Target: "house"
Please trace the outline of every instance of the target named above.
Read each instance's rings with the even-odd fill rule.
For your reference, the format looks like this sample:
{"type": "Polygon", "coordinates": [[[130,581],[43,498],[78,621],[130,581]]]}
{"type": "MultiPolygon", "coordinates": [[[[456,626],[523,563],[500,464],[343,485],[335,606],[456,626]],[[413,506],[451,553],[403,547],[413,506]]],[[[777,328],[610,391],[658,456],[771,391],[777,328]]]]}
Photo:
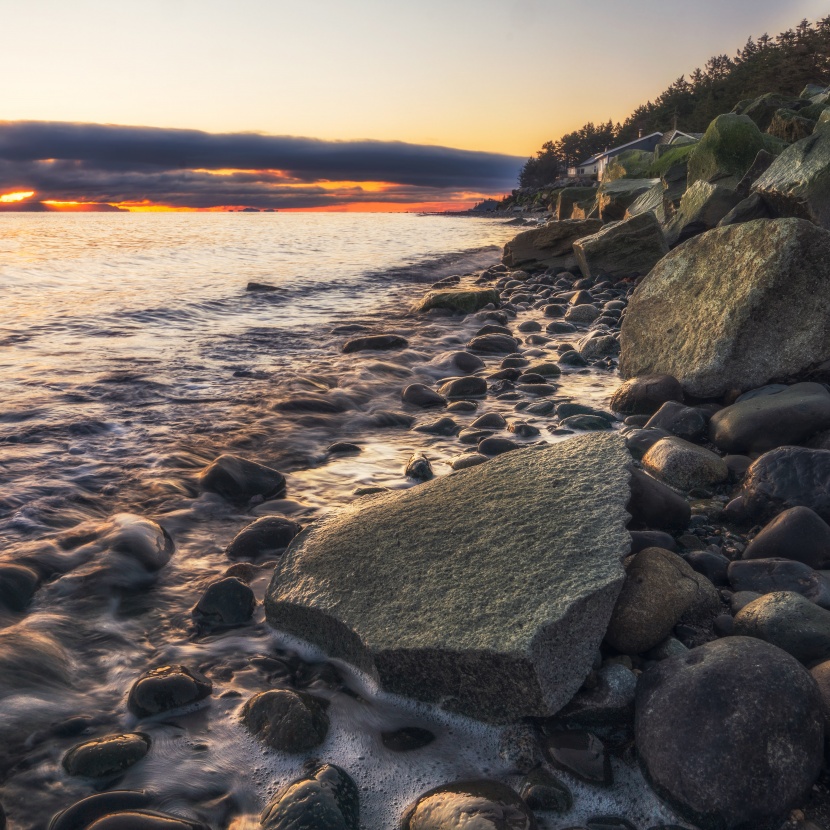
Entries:
{"type": "Polygon", "coordinates": [[[637,139],[620,146],[596,155],[574,167],[569,168],[568,173],[572,177],[583,176],[596,176],[600,179],[604,170],[614,158],[624,152],[631,150],[653,151],[663,137],[663,133],[656,132],[646,136],[641,136],[637,139]]]}
{"type": "Polygon", "coordinates": [[[658,144],[664,146],[674,146],[698,142],[702,137],[703,133],[689,133],[675,129],[664,134],[658,144]]]}

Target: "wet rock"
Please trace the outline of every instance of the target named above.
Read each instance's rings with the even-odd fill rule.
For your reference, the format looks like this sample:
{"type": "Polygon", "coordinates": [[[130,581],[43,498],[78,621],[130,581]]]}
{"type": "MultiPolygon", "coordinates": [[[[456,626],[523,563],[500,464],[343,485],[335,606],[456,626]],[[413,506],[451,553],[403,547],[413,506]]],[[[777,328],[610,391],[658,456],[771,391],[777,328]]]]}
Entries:
{"type": "Polygon", "coordinates": [[[477,467],[400,493],[353,504],[340,514],[309,529],[280,562],[266,597],[267,620],[280,630],[316,644],[332,656],[350,662],[379,681],[383,688],[492,722],[554,713],[572,697],[588,675],[624,576],[619,561],[629,546],[624,506],[628,498],[629,457],[619,436],[589,435],[558,444],[509,452],[477,467]],[[338,573],[336,592],[329,589],[331,573],[338,573]],[[578,480],[580,497],[575,499],[570,485],[578,480]],[[519,560],[514,554],[518,544],[524,553],[519,560]],[[550,575],[569,574],[562,582],[550,575]],[[483,607],[482,592],[491,598],[483,607]]]}
{"type": "Polygon", "coordinates": [[[446,381],[440,387],[439,392],[449,400],[472,398],[480,398],[485,396],[487,392],[487,383],[484,378],[476,376],[467,376],[446,381]]]}
{"type": "Polygon", "coordinates": [[[528,773],[543,762],[540,740],[537,730],[532,724],[525,722],[508,725],[499,734],[498,755],[511,770],[520,773],[528,773]]]}
{"type": "Polygon", "coordinates": [[[288,413],[338,414],[347,411],[352,408],[352,404],[342,396],[308,395],[297,395],[277,403],[274,408],[278,411],[288,413]]]}
{"type": "Polygon", "coordinates": [[[513,421],[509,426],[509,431],[517,436],[521,438],[532,438],[540,435],[541,433],[539,428],[528,423],[520,421],[513,421]]]}
{"type": "Polygon", "coordinates": [[[524,780],[520,792],[521,797],[532,811],[567,813],[573,807],[573,797],[566,785],[545,769],[539,768],[530,772],[524,780]]]}
{"type": "Polygon", "coordinates": [[[536,830],[536,822],[527,805],[513,790],[500,782],[481,780],[457,782],[433,789],[423,795],[405,812],[401,822],[401,830],[462,830],[475,827],[509,828],[513,830],[536,830]]]}
{"type": "Polygon", "coordinates": [[[208,826],[200,822],[193,821],[170,814],[144,810],[134,810],[128,811],[111,813],[96,820],[87,826],[87,830],[130,830],[211,830],[208,826]]]}
{"type": "Polygon", "coordinates": [[[60,689],[69,685],[71,678],[71,665],[68,653],[57,639],[47,634],[27,627],[25,623],[0,629],[0,697],[23,690],[44,689],[60,689]]]}
{"type": "Polygon", "coordinates": [[[676,376],[687,393],[702,398],[721,397],[731,390],[741,391],[761,386],[773,378],[797,375],[830,357],[830,332],[824,324],[830,312],[830,233],[798,218],[755,221],[712,230],[685,243],[664,258],[632,295],[621,329],[620,371],[624,379],[659,372],[676,376]],[[741,281],[727,279],[728,274],[741,273],[741,281]]]}
{"type": "Polygon", "coordinates": [[[226,577],[209,585],[193,610],[193,615],[201,625],[225,627],[242,625],[250,620],[256,606],[256,600],[250,587],[236,577],[226,577]]]}
{"type": "Polygon", "coordinates": [[[453,460],[451,464],[453,470],[458,471],[479,465],[489,460],[487,456],[482,455],[478,453],[470,453],[461,456],[453,460]]]}
{"type": "Polygon", "coordinates": [[[525,333],[538,332],[542,330],[541,324],[536,321],[532,320],[526,320],[517,327],[519,332],[525,333]]]}
{"type": "Polygon", "coordinates": [[[800,594],[823,608],[830,608],[830,580],[807,565],[786,559],[753,559],[732,562],[728,568],[728,577],[734,592],[751,591],[762,595],[780,591],[792,591],[800,594]]]}
{"type": "Polygon", "coordinates": [[[265,516],[255,521],[241,530],[233,539],[227,547],[225,552],[228,558],[233,560],[242,559],[256,560],[278,554],[285,549],[301,529],[300,525],[291,520],[279,517],[265,516]]]}
{"type": "Polygon", "coordinates": [[[636,675],[627,667],[618,663],[606,662],[596,674],[594,684],[579,691],[569,704],[563,709],[558,717],[564,720],[568,723],[590,728],[625,723],[633,719],[635,693],[637,681],[636,675]]]}
{"type": "Polygon", "coordinates": [[[408,752],[422,748],[432,743],[435,739],[435,735],[428,730],[417,727],[404,727],[398,730],[381,732],[381,739],[384,746],[394,752],[408,752]]]}
{"type": "Polygon", "coordinates": [[[372,415],[365,419],[365,424],[367,428],[376,428],[380,429],[397,428],[402,428],[406,429],[411,428],[415,421],[414,416],[399,412],[384,410],[377,410],[372,415]]]}
{"type": "Polygon", "coordinates": [[[477,444],[482,440],[492,435],[492,430],[488,429],[478,429],[469,427],[461,431],[458,437],[460,442],[466,444],[477,444]]]}
{"type": "Polygon", "coordinates": [[[377,334],[351,339],[344,344],[342,351],[347,354],[362,351],[375,351],[404,349],[408,347],[409,343],[406,338],[392,334],[377,334]]]}
{"type": "Polygon", "coordinates": [[[153,796],[143,791],[115,790],[88,796],[55,815],[49,826],[49,830],[83,830],[91,825],[99,819],[113,813],[121,813],[129,811],[138,811],[150,805],[153,796]]]}
{"type": "Polygon", "coordinates": [[[569,731],[552,731],[546,737],[544,747],[549,760],[556,767],[570,773],[580,779],[594,785],[610,785],[613,780],[610,757],[605,746],[601,740],[589,732],[571,730],[569,731]]]}
{"type": "Polygon", "coordinates": [[[595,321],[601,314],[598,308],[592,304],[573,305],[565,314],[565,320],[570,323],[581,325],[587,325],[595,321]]]}
{"type": "Polygon", "coordinates": [[[486,437],[478,443],[478,453],[488,456],[496,456],[519,448],[519,445],[510,439],[498,437],[486,437]]]}
{"type": "Polygon", "coordinates": [[[742,506],[745,514],[756,522],[767,522],[785,509],[800,506],[810,508],[825,521],[830,521],[830,450],[813,450],[797,447],[781,447],[764,454],[756,460],[748,470],[741,492],[742,506]]]}
{"type": "Polygon", "coordinates": [[[599,415],[587,414],[576,414],[563,419],[560,423],[560,427],[573,430],[592,431],[598,431],[611,430],[611,424],[607,419],[599,415]]]}
{"type": "Polygon", "coordinates": [[[647,212],[606,226],[593,235],[585,237],[574,244],[574,250],[580,269],[585,277],[595,277],[600,274],[620,278],[638,274],[648,274],[654,266],[669,250],[659,222],[653,213],[647,212]]]}
{"type": "Polygon", "coordinates": [[[577,330],[575,325],[569,322],[555,320],[547,324],[545,329],[548,334],[561,334],[572,333],[577,330]]]}
{"type": "Polygon", "coordinates": [[[326,452],[331,456],[359,454],[362,450],[360,446],[356,444],[348,442],[336,442],[329,446],[326,452]]]}
{"type": "Polygon", "coordinates": [[[305,776],[293,782],[278,792],[263,812],[261,818],[261,824],[264,830],[360,830],[359,811],[359,791],[351,777],[342,769],[332,764],[324,764],[310,770],[305,776]]]}
{"type": "Polygon", "coordinates": [[[677,379],[669,375],[645,375],[630,379],[622,384],[616,391],[611,400],[611,410],[626,415],[651,415],[658,411],[663,404],[670,401],[683,403],[684,397],[682,387],[677,379]]]}
{"type": "Polygon", "coordinates": [[[639,470],[633,470],[631,480],[631,494],[627,509],[635,526],[673,532],[681,531],[687,527],[691,516],[691,509],[689,503],[672,489],[639,470]]]}
{"type": "Polygon", "coordinates": [[[448,412],[455,412],[470,413],[476,411],[478,405],[476,401],[460,400],[449,404],[447,408],[448,412]]]}
{"type": "Polygon", "coordinates": [[[701,487],[709,487],[728,481],[729,471],[722,458],[711,451],[679,438],[673,437],[663,438],[652,446],[642,459],[643,467],[649,472],[673,486],[686,491],[701,487]]]}
{"type": "Polygon", "coordinates": [[[626,580],[612,615],[605,641],[618,651],[627,654],[641,654],[656,646],[670,635],[676,624],[691,612],[695,616],[708,614],[710,621],[720,609],[719,597],[715,588],[706,578],[697,573],[678,555],[658,548],[649,548],[633,556],[629,562],[626,573],[626,580]]]}
{"type": "Polygon", "coordinates": [[[62,764],[68,775],[94,778],[106,778],[122,772],[140,761],[150,749],[150,739],[144,734],[131,734],[110,735],[81,743],[71,748],[63,757],[62,764]]]}
{"type": "Polygon", "coordinates": [[[422,454],[413,454],[407,463],[405,470],[405,476],[421,481],[427,481],[434,477],[433,471],[428,458],[422,454]]]}
{"type": "Polygon", "coordinates": [[[256,694],[247,701],[242,710],[241,719],[248,731],[264,744],[278,751],[295,754],[306,752],[322,744],[328,734],[329,722],[324,701],[306,693],[288,689],[277,689],[256,694]]]}
{"type": "Polygon", "coordinates": [[[212,683],[200,673],[182,666],[164,666],[151,670],[140,677],[133,685],[130,691],[127,706],[131,713],[139,717],[151,716],[190,705],[209,697],[212,691],[212,683]]]}
{"type": "Polygon", "coordinates": [[[776,394],[763,395],[738,402],[715,413],[710,422],[710,440],[723,451],[731,453],[761,453],[780,446],[802,443],[816,433],[830,428],[830,395],[825,386],[817,383],[798,383],[776,394]]]}
{"type": "Polygon", "coordinates": [[[456,435],[460,432],[461,428],[457,422],[450,417],[443,417],[431,423],[418,425],[413,430],[427,434],[445,436],[452,436],[456,435]]]}
{"type": "Polygon", "coordinates": [[[582,237],[595,233],[603,226],[599,219],[591,219],[573,220],[568,218],[561,221],[552,221],[543,226],[522,232],[505,245],[503,261],[509,267],[531,263],[537,263],[541,265],[564,265],[573,263],[573,243],[582,237]]]}
{"type": "Polygon", "coordinates": [[[39,586],[40,580],[38,573],[26,566],[7,563],[0,565],[0,605],[12,611],[21,612],[28,606],[39,586]]]}
{"type": "Polygon", "coordinates": [[[645,427],[662,429],[671,434],[684,440],[693,442],[698,440],[705,435],[707,427],[707,419],[701,410],[673,401],[669,401],[663,404],[660,408],[647,422],[645,427]]]}
{"type": "Polygon", "coordinates": [[[780,558],[801,562],[815,569],[824,569],[830,565],[830,526],[812,510],[806,507],[794,507],[781,513],[758,533],[743,552],[744,560],[780,558]]]}
{"type": "Polygon", "coordinates": [[[662,439],[670,436],[663,430],[651,428],[647,429],[625,429],[622,434],[625,436],[626,445],[633,457],[638,460],[641,460],[652,446],[662,439]]]}
{"type": "Polygon", "coordinates": [[[460,371],[464,373],[472,373],[485,368],[485,364],[483,360],[476,355],[464,351],[451,354],[450,362],[460,371]]]}
{"type": "Polygon", "coordinates": [[[475,429],[502,430],[507,426],[505,418],[499,413],[492,412],[483,414],[477,418],[470,424],[470,428],[475,429]]]}
{"type": "Polygon", "coordinates": [[[803,663],[830,659],[830,611],[821,608],[800,594],[793,592],[776,592],[764,595],[743,607],[735,616],[735,634],[760,639],[772,644],[785,651],[803,663]]]}
{"type": "Polygon", "coordinates": [[[132,583],[134,577],[140,577],[142,572],[152,574],[157,572],[168,563],[175,549],[174,542],[165,529],[155,522],[142,516],[126,513],[118,513],[99,529],[100,541],[105,547],[107,551],[104,558],[100,560],[103,567],[118,581],[128,585],[132,583]]]}
{"type": "Polygon", "coordinates": [[[506,354],[514,352],[519,348],[519,342],[514,338],[508,335],[500,334],[490,334],[473,338],[468,344],[468,348],[475,352],[486,354],[506,354]]]}
{"type": "Polygon", "coordinates": [[[445,407],[447,403],[446,399],[424,384],[416,383],[409,385],[403,389],[401,397],[404,403],[421,408],[445,407]]]}
{"type": "Polygon", "coordinates": [[[286,491],[285,477],[278,471],[266,466],[234,455],[226,454],[220,456],[201,472],[199,482],[203,490],[215,493],[234,503],[245,503],[256,496],[268,499],[283,497],[286,491]]]}
{"type": "Polygon", "coordinates": [[[434,290],[427,293],[416,308],[417,312],[423,313],[432,309],[444,309],[467,314],[475,312],[490,304],[499,305],[499,293],[493,288],[479,288],[477,289],[460,289],[434,290]]]}
{"type": "Polygon", "coordinates": [[[730,637],[698,647],[686,655],[661,661],[641,676],[636,695],[636,742],[641,765],[657,793],[692,822],[704,827],[725,830],[742,827],[776,830],[791,808],[800,803],[818,776],[822,765],[823,735],[820,698],[815,684],[803,667],[778,648],[744,637],[730,637]]]}

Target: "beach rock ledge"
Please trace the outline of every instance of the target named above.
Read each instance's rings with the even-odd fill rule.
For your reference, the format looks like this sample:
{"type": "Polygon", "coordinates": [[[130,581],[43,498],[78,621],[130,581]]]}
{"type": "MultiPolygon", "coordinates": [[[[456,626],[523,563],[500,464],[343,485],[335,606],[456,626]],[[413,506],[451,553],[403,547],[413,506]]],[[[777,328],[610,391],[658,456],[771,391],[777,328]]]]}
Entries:
{"type": "Polygon", "coordinates": [[[589,434],[558,444],[507,453],[485,464],[419,485],[402,493],[365,497],[341,513],[299,534],[279,562],[266,596],[266,615],[272,626],[322,648],[331,657],[348,661],[386,689],[488,722],[508,722],[524,716],[545,716],[555,713],[571,700],[590,672],[625,578],[621,561],[631,548],[627,526],[631,460],[622,438],[613,434],[589,434]]]}

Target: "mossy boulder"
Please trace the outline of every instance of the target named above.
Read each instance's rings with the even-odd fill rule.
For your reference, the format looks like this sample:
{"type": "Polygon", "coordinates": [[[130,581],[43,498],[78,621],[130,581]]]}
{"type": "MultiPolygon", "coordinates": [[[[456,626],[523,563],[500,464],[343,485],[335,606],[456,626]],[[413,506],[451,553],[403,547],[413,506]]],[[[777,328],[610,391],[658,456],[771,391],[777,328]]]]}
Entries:
{"type": "Polygon", "coordinates": [[[666,174],[669,169],[678,164],[682,164],[687,165],[689,157],[699,142],[693,142],[677,146],[673,146],[661,152],[649,168],[647,172],[647,177],[661,178],[666,174]]]}
{"type": "Polygon", "coordinates": [[[776,112],[768,129],[768,134],[789,144],[793,143],[809,136],[813,131],[816,125],[816,120],[803,117],[792,109],[781,109],[776,112]]]}
{"type": "Polygon", "coordinates": [[[628,150],[616,156],[603,172],[602,181],[609,182],[624,178],[644,178],[652,164],[654,158],[653,153],[640,150],[628,150]]]}
{"type": "Polygon", "coordinates": [[[499,304],[499,293],[493,288],[473,288],[467,289],[459,288],[446,290],[436,290],[428,292],[417,306],[416,311],[421,313],[436,309],[442,309],[464,313],[473,313],[490,304],[499,304]]]}
{"type": "Polygon", "coordinates": [[[710,125],[700,142],[694,146],[689,156],[688,171],[689,187],[698,181],[714,182],[728,179],[735,186],[749,169],[761,149],[768,149],[763,133],[749,116],[732,113],[718,116],[710,125]]]}
{"type": "Polygon", "coordinates": [[[755,122],[761,131],[767,130],[773,122],[776,112],[782,109],[798,110],[807,103],[803,99],[782,95],[778,93],[767,93],[747,103],[742,103],[735,107],[732,113],[745,115],[755,122]]]}
{"type": "Polygon", "coordinates": [[[561,191],[558,198],[556,212],[556,217],[559,221],[572,218],[573,207],[578,203],[594,200],[597,193],[596,188],[566,188],[561,191]]]}

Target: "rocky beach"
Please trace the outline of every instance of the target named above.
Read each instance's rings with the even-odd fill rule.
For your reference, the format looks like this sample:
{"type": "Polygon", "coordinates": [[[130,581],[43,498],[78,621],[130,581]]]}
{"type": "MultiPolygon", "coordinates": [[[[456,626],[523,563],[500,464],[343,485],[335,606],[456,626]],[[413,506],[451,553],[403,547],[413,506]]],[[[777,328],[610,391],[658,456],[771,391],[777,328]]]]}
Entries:
{"type": "MultiPolygon", "coordinates": [[[[175,386],[139,360],[70,382],[54,369],[42,387],[84,411],[55,421],[41,399],[4,411],[3,548],[0,560],[0,798],[9,830],[243,830],[450,830],[454,828],[632,830],[683,827],[710,830],[816,830],[830,825],[830,388],[830,90],[811,86],[798,99],[768,94],[717,117],[699,141],[652,156],[662,173],[644,178],[647,158],[626,153],[596,187],[545,188],[546,212],[515,227],[487,218],[462,256],[436,249],[429,268],[403,264],[358,293],[338,295],[317,308],[311,291],[290,298],[262,272],[236,286],[231,309],[212,297],[201,311],[228,318],[245,302],[258,324],[230,337],[221,381],[205,382],[216,339],[188,358],[175,386]],[[60,481],[23,478],[45,463],[62,464],[60,481]],[[305,307],[320,314],[305,330],[293,324],[305,307]],[[283,314],[285,326],[268,330],[267,318],[283,314]]],[[[7,351],[34,347],[21,328],[3,341],[7,351]]],[[[408,217],[437,233],[449,217],[408,217]]],[[[146,361],[164,347],[161,336],[143,346],[146,361]]]]}

